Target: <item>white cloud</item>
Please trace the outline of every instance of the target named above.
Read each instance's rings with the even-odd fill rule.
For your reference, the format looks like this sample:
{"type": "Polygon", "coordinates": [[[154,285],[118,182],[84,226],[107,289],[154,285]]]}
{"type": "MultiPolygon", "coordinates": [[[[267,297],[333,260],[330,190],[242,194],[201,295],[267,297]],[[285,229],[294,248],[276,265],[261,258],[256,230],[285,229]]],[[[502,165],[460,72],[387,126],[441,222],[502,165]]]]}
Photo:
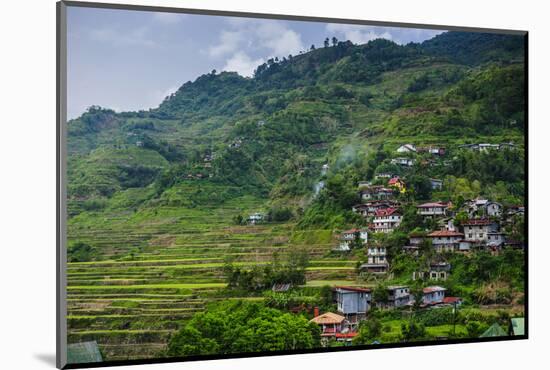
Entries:
{"type": "Polygon", "coordinates": [[[149,105],[153,106],[160,103],[167,97],[174,93],[178,90],[178,86],[171,86],[169,87],[161,90],[157,90],[151,93],[151,104],[149,105]]]}
{"type": "Polygon", "coordinates": [[[229,31],[223,30],[220,34],[220,40],[218,44],[211,46],[208,50],[209,55],[213,57],[217,57],[235,52],[239,48],[239,44],[244,40],[244,34],[239,31],[229,31]]]}
{"type": "Polygon", "coordinates": [[[383,38],[386,39],[396,41],[391,33],[386,30],[380,30],[378,33],[375,28],[368,26],[353,25],[343,24],[335,24],[331,23],[326,26],[327,31],[332,32],[337,34],[341,37],[343,36],[345,40],[349,40],[357,44],[363,44],[375,39],[383,38]]]}
{"type": "Polygon", "coordinates": [[[89,36],[94,41],[110,43],[115,46],[145,46],[149,47],[156,46],[156,44],[152,39],[148,37],[149,30],[145,27],[141,27],[122,31],[109,28],[94,29],[90,31],[89,36]]]}
{"type": "Polygon", "coordinates": [[[155,12],[154,14],[153,12],[153,20],[158,22],[161,23],[169,25],[178,23],[182,21],[182,19],[186,17],[186,14],[172,13],[159,12],[155,12]]]}
{"type": "Polygon", "coordinates": [[[267,48],[270,49],[271,55],[269,56],[277,56],[282,57],[291,54],[297,54],[304,49],[300,34],[288,28],[283,23],[272,21],[264,21],[258,26],[256,31],[260,42],[267,48]]]}
{"type": "Polygon", "coordinates": [[[245,53],[241,51],[235,53],[231,58],[227,60],[225,65],[222,69],[229,72],[236,72],[243,76],[247,77],[251,77],[256,67],[264,62],[264,60],[260,58],[260,59],[253,60],[245,53]]]}
{"type": "Polygon", "coordinates": [[[432,37],[444,31],[435,30],[392,27],[374,26],[352,25],[346,24],[327,24],[326,29],[329,32],[334,34],[343,41],[345,40],[349,40],[357,44],[363,44],[375,39],[384,38],[395,42],[398,44],[404,44],[410,42],[421,42],[432,37]]]}
{"type": "Polygon", "coordinates": [[[274,57],[283,57],[291,54],[295,55],[304,49],[300,34],[289,28],[284,22],[279,21],[233,18],[227,19],[228,28],[220,32],[218,42],[204,51],[213,59],[230,56],[222,63],[226,64],[220,69],[227,71],[234,71],[243,76],[252,76],[255,68],[269,58],[274,57]]]}

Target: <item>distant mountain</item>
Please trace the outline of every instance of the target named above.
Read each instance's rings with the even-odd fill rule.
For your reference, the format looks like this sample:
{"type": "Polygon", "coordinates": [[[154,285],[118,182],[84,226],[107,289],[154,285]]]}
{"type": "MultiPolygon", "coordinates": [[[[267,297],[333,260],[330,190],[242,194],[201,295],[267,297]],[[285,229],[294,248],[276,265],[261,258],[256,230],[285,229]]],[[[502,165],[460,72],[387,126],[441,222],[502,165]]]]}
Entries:
{"type": "Polygon", "coordinates": [[[252,79],[231,72],[209,73],[184,84],[156,108],[147,111],[116,113],[110,110],[94,107],[77,119],[69,121],[69,194],[76,203],[95,197],[110,197],[120,190],[137,187],[155,187],[153,194],[160,194],[178,181],[196,176],[208,178],[212,181],[244,187],[265,195],[298,197],[309,192],[319,171],[311,170],[323,162],[336,161],[343,143],[352,142],[376,146],[412,139],[442,142],[458,142],[467,138],[495,136],[516,139],[523,134],[523,87],[524,81],[523,38],[516,36],[481,33],[446,32],[420,44],[400,45],[380,38],[363,45],[355,45],[348,41],[310,51],[299,55],[270,60],[258,66],[252,79]],[[109,155],[116,159],[109,162],[108,172],[102,171],[101,166],[109,155]],[[141,174],[141,181],[131,181],[132,174],[141,174]]]}

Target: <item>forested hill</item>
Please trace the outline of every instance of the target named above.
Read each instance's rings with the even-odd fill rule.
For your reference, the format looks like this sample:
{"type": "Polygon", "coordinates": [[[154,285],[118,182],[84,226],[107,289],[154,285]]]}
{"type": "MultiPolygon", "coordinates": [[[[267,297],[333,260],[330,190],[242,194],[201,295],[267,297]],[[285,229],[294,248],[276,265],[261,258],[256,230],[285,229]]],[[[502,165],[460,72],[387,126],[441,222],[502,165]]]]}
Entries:
{"type": "Polygon", "coordinates": [[[364,163],[351,177],[356,179],[371,177],[379,163],[371,161],[374,156],[382,160],[401,143],[456,145],[477,141],[522,143],[524,124],[524,54],[522,37],[481,33],[447,32],[420,44],[400,45],[380,38],[363,45],[326,40],[324,46],[293,56],[278,57],[258,66],[252,78],[244,78],[235,73],[213,71],[183,85],[156,108],[148,111],[116,113],[108,109],[92,107],[80,117],[69,122],[69,190],[71,214],[106,207],[107,201],[126,189],[143,188],[138,199],[116,205],[120,207],[136,207],[159,197],[172,186],[183,181],[200,181],[234,186],[270,199],[304,205],[319,178],[321,165],[329,162],[332,176],[360,160],[364,163]]]}

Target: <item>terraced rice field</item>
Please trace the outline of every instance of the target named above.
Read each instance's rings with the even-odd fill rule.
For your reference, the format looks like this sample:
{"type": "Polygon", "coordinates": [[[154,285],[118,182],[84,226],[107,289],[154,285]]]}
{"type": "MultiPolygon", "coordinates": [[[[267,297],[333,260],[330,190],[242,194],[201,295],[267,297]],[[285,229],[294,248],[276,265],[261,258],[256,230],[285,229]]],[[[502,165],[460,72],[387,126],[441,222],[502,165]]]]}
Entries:
{"type": "MultiPolygon", "coordinates": [[[[276,251],[282,253],[297,246],[291,242],[293,223],[237,226],[230,221],[234,215],[251,213],[262,209],[263,200],[248,195],[217,205],[196,207],[156,206],[154,211],[146,208],[131,212],[104,212],[96,214],[87,213],[72,218],[69,225],[69,239],[87,242],[101,250],[102,261],[68,263],[68,313],[69,343],[91,340],[97,340],[106,360],[140,359],[161,356],[170,336],[196,312],[202,310],[209,301],[217,299],[214,292],[225,286],[222,270],[226,258],[230,256],[236,264],[244,267],[267,263],[276,251]]],[[[355,261],[338,259],[328,253],[333,246],[330,232],[322,231],[325,241],[299,245],[307,248],[311,256],[307,272],[308,286],[320,286],[326,284],[354,284],[355,272],[355,261]]],[[[258,299],[244,296],[240,299],[258,299]]]]}

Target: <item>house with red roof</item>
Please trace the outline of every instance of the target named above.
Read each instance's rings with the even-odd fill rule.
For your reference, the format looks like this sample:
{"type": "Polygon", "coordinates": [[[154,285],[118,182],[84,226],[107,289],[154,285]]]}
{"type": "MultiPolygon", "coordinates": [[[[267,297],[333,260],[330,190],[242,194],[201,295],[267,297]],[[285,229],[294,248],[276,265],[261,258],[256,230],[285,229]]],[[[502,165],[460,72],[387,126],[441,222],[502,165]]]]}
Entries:
{"type": "Polygon", "coordinates": [[[401,223],[402,219],[402,215],[397,208],[389,207],[391,208],[380,209],[376,211],[373,221],[374,227],[374,232],[380,232],[387,233],[391,232],[398,227],[401,223]]]}
{"type": "Polygon", "coordinates": [[[378,200],[374,201],[369,201],[362,204],[355,205],[352,207],[352,211],[360,214],[364,217],[370,217],[374,216],[377,210],[392,207],[396,208],[399,204],[398,202],[391,200],[378,200]]]}
{"type": "Polygon", "coordinates": [[[406,190],[405,182],[398,176],[395,176],[388,181],[388,186],[394,188],[396,188],[399,192],[404,193],[406,190]]]}
{"type": "Polygon", "coordinates": [[[442,202],[430,202],[422,204],[417,206],[417,214],[418,214],[424,217],[442,217],[447,215],[448,210],[450,206],[450,203],[442,202]]]}
{"type": "Polygon", "coordinates": [[[426,235],[431,239],[433,247],[437,253],[447,252],[451,252],[455,251],[459,249],[460,241],[464,238],[464,234],[460,232],[449,230],[438,230],[426,235]]]}

